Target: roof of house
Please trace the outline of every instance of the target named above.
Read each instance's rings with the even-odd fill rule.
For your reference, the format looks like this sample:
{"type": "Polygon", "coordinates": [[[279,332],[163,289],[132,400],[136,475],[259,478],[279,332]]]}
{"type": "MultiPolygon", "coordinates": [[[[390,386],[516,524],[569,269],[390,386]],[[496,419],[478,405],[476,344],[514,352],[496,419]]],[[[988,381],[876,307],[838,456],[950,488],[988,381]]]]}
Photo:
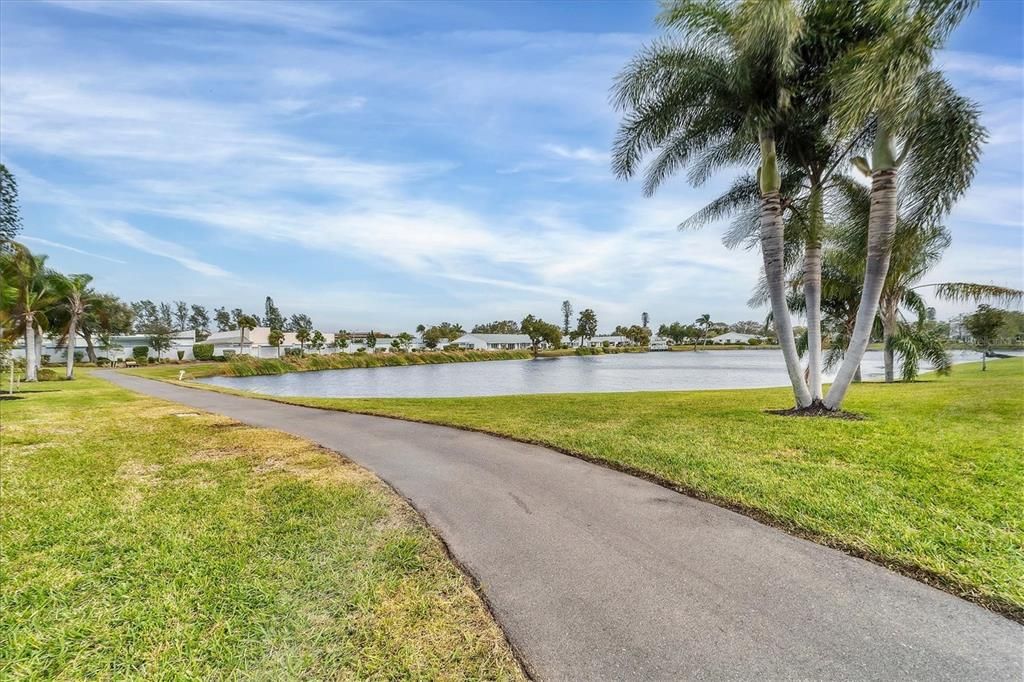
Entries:
{"type": "Polygon", "coordinates": [[[479,333],[470,333],[462,336],[454,340],[453,343],[463,343],[468,339],[477,339],[489,344],[531,344],[530,337],[525,334],[501,334],[479,333]]]}
{"type": "Polygon", "coordinates": [[[725,338],[738,338],[743,340],[747,340],[755,338],[762,338],[760,336],[730,331],[710,338],[711,340],[725,338]]]}

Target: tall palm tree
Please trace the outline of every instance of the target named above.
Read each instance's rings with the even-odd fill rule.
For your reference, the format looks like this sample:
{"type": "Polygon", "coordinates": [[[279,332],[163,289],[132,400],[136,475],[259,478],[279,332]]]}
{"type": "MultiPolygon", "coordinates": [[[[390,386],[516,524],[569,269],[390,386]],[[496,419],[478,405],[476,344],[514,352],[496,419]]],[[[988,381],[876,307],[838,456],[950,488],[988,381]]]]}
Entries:
{"type": "Polygon", "coordinates": [[[55,277],[56,289],[59,299],[56,307],[66,321],[62,330],[66,343],[66,379],[73,379],[76,344],[81,322],[84,316],[92,306],[97,294],[89,286],[93,278],[87,274],[74,274],[65,276],[61,275],[55,277]]]}
{"type": "Polygon", "coordinates": [[[852,50],[833,74],[837,98],[837,118],[849,130],[871,123],[874,131],[871,158],[854,157],[854,165],[871,179],[871,201],[863,285],[856,324],[845,358],[825,400],[826,408],[839,409],[868,344],[890,265],[891,246],[900,212],[898,186],[916,201],[904,205],[903,216],[909,223],[932,222],[946,214],[971,183],[985,134],[976,104],[959,94],[932,65],[933,55],[960,21],[975,7],[976,0],[896,0],[884,3],[862,2],[861,20],[875,27],[875,37],[852,50]]]}
{"type": "Polygon", "coordinates": [[[790,95],[787,85],[796,69],[795,44],[800,35],[802,20],[796,4],[787,0],[747,0],[731,7],[714,0],[687,2],[681,0],[670,3],[657,19],[671,36],[644,48],[618,77],[614,90],[614,103],[624,113],[613,151],[613,169],[620,178],[635,176],[645,155],[658,151],[645,172],[644,193],[652,195],[668,176],[688,165],[690,182],[699,184],[717,170],[736,163],[758,162],[756,180],[759,198],[760,243],[777,330],[797,404],[808,407],[813,399],[801,372],[784,289],[784,232],[782,197],[783,180],[777,155],[777,136],[787,113],[790,95]]]}
{"type": "Polygon", "coordinates": [[[45,266],[46,256],[34,255],[20,243],[13,243],[4,259],[4,280],[14,283],[13,305],[5,315],[10,318],[11,325],[7,333],[9,337],[24,336],[26,351],[26,368],[25,381],[30,382],[37,380],[40,363],[39,351],[42,332],[49,327],[46,313],[53,305],[57,297],[53,284],[52,274],[45,266]]]}

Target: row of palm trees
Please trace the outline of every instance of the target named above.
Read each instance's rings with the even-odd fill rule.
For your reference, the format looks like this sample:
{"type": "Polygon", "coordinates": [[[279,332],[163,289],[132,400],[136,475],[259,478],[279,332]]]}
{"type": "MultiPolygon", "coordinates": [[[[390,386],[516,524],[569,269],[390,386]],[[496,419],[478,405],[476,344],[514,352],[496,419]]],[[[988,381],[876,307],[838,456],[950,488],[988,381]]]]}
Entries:
{"type": "Polygon", "coordinates": [[[125,330],[120,328],[131,320],[125,306],[114,296],[97,292],[90,285],[93,278],[87,274],[62,274],[46,266],[46,255],[34,254],[19,242],[0,243],[0,337],[6,344],[23,337],[26,356],[25,381],[36,381],[42,361],[43,333],[59,334],[61,343],[67,343],[66,378],[72,379],[74,375],[75,349],[79,334],[86,339],[90,360],[96,361],[93,339],[100,340],[125,330]]]}
{"type": "Polygon", "coordinates": [[[668,34],[641,51],[618,77],[612,98],[624,115],[613,151],[613,168],[620,177],[636,176],[646,158],[654,156],[644,171],[644,190],[649,195],[683,167],[691,184],[700,185],[721,168],[756,165],[756,172],[741,174],[725,192],[679,227],[700,226],[729,216],[734,219],[724,241],[731,246],[760,244],[767,294],[798,406],[839,409],[867,349],[886,289],[898,223],[934,229],[971,183],[985,137],[976,103],[958,93],[934,65],[933,57],[950,33],[976,4],[975,0],[745,0],[731,5],[715,0],[667,0],[658,20],[668,34]],[[823,313],[826,309],[824,275],[834,260],[850,259],[832,233],[833,209],[851,183],[848,162],[869,180],[867,216],[857,227],[863,237],[859,264],[843,274],[855,277],[856,304],[843,313],[848,324],[838,374],[827,395],[823,393],[823,313]],[[808,370],[805,378],[792,328],[787,284],[797,268],[807,323],[808,370]]]}

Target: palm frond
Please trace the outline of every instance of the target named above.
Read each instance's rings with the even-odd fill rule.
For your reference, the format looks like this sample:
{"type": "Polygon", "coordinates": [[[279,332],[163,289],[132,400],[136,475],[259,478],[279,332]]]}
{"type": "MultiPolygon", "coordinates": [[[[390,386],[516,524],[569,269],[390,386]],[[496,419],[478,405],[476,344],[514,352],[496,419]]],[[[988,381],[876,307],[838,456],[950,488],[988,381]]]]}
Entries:
{"type": "Polygon", "coordinates": [[[917,285],[914,289],[933,287],[936,298],[953,302],[981,302],[985,301],[1000,302],[1009,304],[1018,303],[1024,298],[1024,291],[1007,287],[964,282],[942,282],[917,285]]]}

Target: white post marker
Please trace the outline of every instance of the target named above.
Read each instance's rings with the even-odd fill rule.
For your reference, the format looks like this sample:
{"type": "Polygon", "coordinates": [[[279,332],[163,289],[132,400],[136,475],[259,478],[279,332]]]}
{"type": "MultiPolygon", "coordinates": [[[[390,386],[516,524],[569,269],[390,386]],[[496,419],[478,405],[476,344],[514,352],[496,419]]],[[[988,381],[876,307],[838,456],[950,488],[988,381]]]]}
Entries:
{"type": "Polygon", "coordinates": [[[178,381],[183,381],[185,376],[185,370],[180,370],[179,373],[178,381]]]}

